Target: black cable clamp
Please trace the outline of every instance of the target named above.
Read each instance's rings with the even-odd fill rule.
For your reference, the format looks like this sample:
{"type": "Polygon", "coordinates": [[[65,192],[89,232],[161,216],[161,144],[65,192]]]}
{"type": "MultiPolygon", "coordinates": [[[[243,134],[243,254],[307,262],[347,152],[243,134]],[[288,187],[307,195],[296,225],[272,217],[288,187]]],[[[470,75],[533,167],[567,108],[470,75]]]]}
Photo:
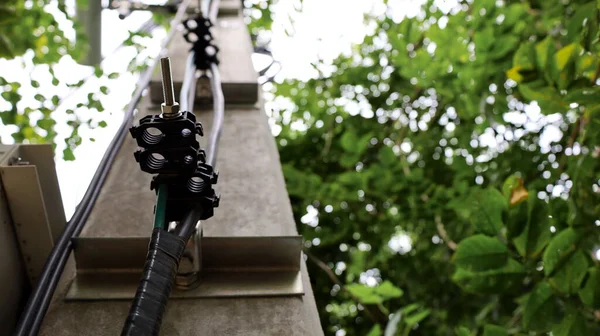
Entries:
{"type": "Polygon", "coordinates": [[[206,163],[206,154],[200,147],[196,135],[203,136],[203,129],[201,123],[197,122],[195,115],[191,112],[183,111],[174,116],[168,116],[164,114],[144,116],[140,121],[138,126],[130,127],[131,135],[142,149],[135,152],[134,156],[142,171],[152,174],[157,174],[153,179],[150,187],[158,193],[159,185],[167,185],[166,222],[181,221],[185,213],[195,207],[201,206],[203,214],[201,220],[207,219],[213,216],[215,207],[219,206],[219,199],[212,186],[217,183],[218,174],[211,166],[206,163]]]}
{"type": "Polygon", "coordinates": [[[163,115],[151,115],[144,117],[140,120],[139,126],[130,128],[130,133],[143,150],[139,150],[134,153],[135,159],[140,165],[142,171],[152,174],[163,173],[167,174],[190,173],[195,171],[198,161],[205,161],[205,152],[199,148],[199,143],[196,139],[196,135],[204,135],[201,123],[197,122],[194,114],[190,112],[181,112],[178,116],[167,118],[163,115]]]}
{"type": "Polygon", "coordinates": [[[208,70],[212,63],[219,65],[219,61],[217,57],[219,50],[217,46],[213,44],[213,37],[210,29],[213,25],[210,20],[199,15],[194,18],[188,19],[183,22],[183,24],[186,29],[184,36],[187,42],[192,44],[191,51],[194,51],[195,55],[195,65],[198,70],[208,70]]]}
{"type": "Polygon", "coordinates": [[[163,184],[167,186],[166,222],[180,221],[185,213],[195,206],[200,206],[203,210],[202,220],[212,217],[214,213],[214,208],[219,206],[219,198],[212,187],[218,180],[218,174],[211,166],[207,164],[205,152],[201,149],[195,135],[203,135],[201,124],[196,122],[194,114],[190,112],[182,112],[180,116],[172,119],[164,118],[160,115],[152,115],[141,118],[139,126],[130,128],[130,132],[137,143],[143,150],[136,151],[134,155],[142,171],[152,174],[156,174],[151,183],[151,189],[158,191],[158,186],[163,184]]]}

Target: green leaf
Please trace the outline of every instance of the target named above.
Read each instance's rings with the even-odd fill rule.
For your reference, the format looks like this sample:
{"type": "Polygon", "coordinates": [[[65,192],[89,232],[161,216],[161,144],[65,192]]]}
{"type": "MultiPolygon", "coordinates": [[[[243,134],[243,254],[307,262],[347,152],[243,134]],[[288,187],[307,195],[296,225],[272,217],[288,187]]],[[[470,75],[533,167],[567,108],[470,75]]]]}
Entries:
{"type": "Polygon", "coordinates": [[[555,62],[556,66],[559,71],[563,71],[567,64],[572,61],[575,53],[577,44],[576,43],[572,43],[562,48],[554,54],[555,62]]]}
{"type": "Polygon", "coordinates": [[[536,197],[530,197],[527,203],[528,205],[528,218],[526,226],[520,235],[513,240],[515,246],[520,255],[530,258],[533,258],[539,255],[551,238],[551,233],[550,229],[551,223],[548,217],[548,207],[546,203],[536,197]]]}
{"type": "Polygon", "coordinates": [[[522,322],[525,329],[529,330],[542,332],[549,331],[553,324],[557,313],[557,308],[550,284],[546,282],[540,282],[533,290],[529,296],[524,309],[522,322]]]}
{"type": "Polygon", "coordinates": [[[40,87],[40,83],[37,81],[32,79],[31,82],[32,87],[34,88],[38,88],[40,87]]]}
{"type": "Polygon", "coordinates": [[[486,189],[478,189],[471,195],[470,199],[473,205],[472,217],[471,220],[476,230],[487,235],[494,235],[498,234],[503,226],[502,217],[502,213],[506,207],[506,203],[501,193],[497,190],[492,188],[486,189]]]}
{"type": "Polygon", "coordinates": [[[396,298],[401,297],[403,293],[402,290],[396,287],[390,282],[386,280],[377,286],[371,287],[361,284],[352,284],[346,285],[346,289],[363,304],[378,304],[383,302],[392,298],[396,298]]]}
{"type": "Polygon", "coordinates": [[[600,269],[596,266],[592,267],[588,270],[588,275],[583,287],[579,292],[579,297],[582,302],[586,305],[595,309],[600,308],[600,269]]]}
{"type": "Polygon", "coordinates": [[[553,64],[556,66],[551,69],[553,74],[554,80],[558,85],[558,90],[565,90],[574,79],[574,66],[572,66],[576,60],[582,48],[578,43],[572,43],[562,48],[554,55],[553,64]]]}
{"type": "Polygon", "coordinates": [[[387,146],[383,146],[379,151],[378,156],[381,163],[386,166],[391,167],[396,165],[399,161],[399,157],[393,152],[392,148],[387,146]]]}
{"type": "Polygon", "coordinates": [[[490,58],[495,60],[504,57],[516,47],[520,41],[518,37],[510,35],[506,35],[508,36],[503,36],[499,38],[495,38],[493,46],[489,54],[490,58]]]}
{"type": "Polygon", "coordinates": [[[521,69],[526,70],[531,70],[535,69],[536,55],[535,45],[532,42],[529,41],[521,43],[521,44],[515,53],[513,57],[513,66],[517,66],[521,69]]]}
{"type": "Polygon", "coordinates": [[[565,101],[570,102],[575,102],[579,104],[585,105],[590,104],[600,104],[600,87],[594,87],[590,88],[582,88],[578,89],[570,90],[568,95],[564,99],[565,101]]]}
{"type": "Polygon", "coordinates": [[[99,78],[100,77],[102,76],[104,72],[101,67],[97,66],[94,69],[94,75],[99,78]]]}
{"type": "Polygon", "coordinates": [[[109,92],[109,91],[108,87],[104,86],[101,86],[99,89],[101,93],[105,94],[106,96],[109,92]]]}
{"type": "Polygon", "coordinates": [[[55,124],[56,126],[56,121],[53,119],[47,118],[43,118],[41,119],[40,119],[36,122],[37,126],[38,126],[43,129],[48,131],[53,128],[55,124]]]}
{"type": "Polygon", "coordinates": [[[367,335],[368,336],[382,336],[382,332],[381,328],[379,324],[375,324],[371,329],[367,335]]]}
{"type": "Polygon", "coordinates": [[[536,44],[535,49],[536,49],[536,53],[537,69],[548,69],[548,64],[549,56],[553,55],[555,50],[554,43],[552,38],[549,34],[545,39],[540,42],[536,44]]]}
{"type": "Polygon", "coordinates": [[[119,77],[119,73],[117,72],[113,72],[109,74],[108,77],[110,79],[117,79],[119,77]]]}
{"type": "Polygon", "coordinates": [[[577,250],[555,273],[553,277],[549,279],[550,283],[561,292],[567,294],[577,293],[580,289],[581,284],[586,274],[588,266],[588,261],[586,255],[581,250],[577,250]]]}
{"type": "Polygon", "coordinates": [[[456,336],[471,336],[473,335],[468,328],[464,327],[458,327],[456,330],[456,336]]]}
{"type": "Polygon", "coordinates": [[[409,314],[412,312],[413,312],[422,307],[421,304],[417,303],[413,303],[400,309],[399,311],[403,314],[409,314]]]}
{"type": "Polygon", "coordinates": [[[570,311],[561,321],[561,322],[554,327],[552,331],[552,336],[567,336],[590,335],[589,331],[586,326],[586,321],[584,317],[580,315],[577,311],[570,311]]]}
{"type": "Polygon", "coordinates": [[[106,121],[100,121],[98,124],[98,126],[102,128],[107,127],[107,125],[106,121]]]}
{"type": "Polygon", "coordinates": [[[63,151],[63,159],[66,161],[71,161],[75,160],[75,157],[71,149],[69,148],[65,148],[63,151]]]}
{"type": "Polygon", "coordinates": [[[508,250],[506,246],[496,238],[479,234],[467,238],[463,240],[458,244],[454,258],[457,266],[472,271],[482,271],[504,267],[508,261],[508,250]]]}
{"type": "Polygon", "coordinates": [[[344,286],[360,303],[367,304],[378,304],[383,302],[383,298],[375,293],[373,288],[360,284],[351,284],[344,286]]]}
{"type": "Polygon", "coordinates": [[[407,326],[412,329],[412,327],[416,325],[423,320],[429,316],[431,312],[429,309],[425,309],[413,314],[406,316],[405,315],[404,321],[407,326]]]}
{"type": "Polygon", "coordinates": [[[483,336],[508,336],[508,331],[503,327],[495,325],[487,324],[484,327],[484,329],[483,336]]]}
{"type": "Polygon", "coordinates": [[[401,297],[403,295],[403,291],[399,288],[393,285],[390,281],[386,280],[374,288],[375,293],[383,297],[384,299],[395,298],[401,297]]]}
{"type": "Polygon", "coordinates": [[[515,292],[521,285],[526,272],[524,267],[518,262],[512,259],[509,259],[506,266],[502,268],[479,272],[475,272],[459,268],[452,277],[453,281],[463,288],[467,292],[486,294],[494,294],[515,292]]]}
{"type": "Polygon", "coordinates": [[[543,255],[544,271],[545,275],[549,276],[555,271],[556,267],[560,264],[575,251],[576,247],[575,243],[577,242],[578,236],[575,230],[571,228],[568,228],[558,233],[550,242],[543,255]]]}
{"type": "Polygon", "coordinates": [[[73,84],[67,84],[68,87],[80,87],[86,82],[83,80],[78,81],[77,83],[73,84]]]}
{"type": "MultiPolygon", "coordinates": [[[[522,202],[518,204],[509,207],[508,211],[508,215],[505,224],[507,230],[506,234],[506,238],[511,240],[520,235],[527,226],[528,218],[528,202],[522,202]]],[[[534,194],[528,197],[536,197],[534,194]]]]}
{"type": "Polygon", "coordinates": [[[350,153],[358,154],[362,154],[368,147],[369,141],[372,136],[371,134],[367,134],[359,138],[356,133],[352,130],[346,130],[342,136],[340,140],[341,145],[344,150],[350,153]]]}

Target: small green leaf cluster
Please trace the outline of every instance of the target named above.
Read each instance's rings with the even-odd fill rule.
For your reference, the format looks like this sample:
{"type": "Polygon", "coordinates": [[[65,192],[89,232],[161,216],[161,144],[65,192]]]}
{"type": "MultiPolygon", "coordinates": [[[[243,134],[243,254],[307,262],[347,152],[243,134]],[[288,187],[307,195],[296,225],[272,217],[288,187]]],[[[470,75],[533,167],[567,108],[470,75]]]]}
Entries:
{"type": "Polygon", "coordinates": [[[462,240],[457,246],[453,259],[456,269],[452,278],[463,290],[477,294],[498,295],[514,298],[517,304],[513,320],[521,319],[521,325],[508,325],[513,332],[550,332],[559,335],[590,335],[588,325],[593,318],[592,312],[600,307],[600,284],[598,277],[600,267],[593,264],[590,253],[585,250],[588,228],[573,226],[556,226],[550,214],[549,204],[539,199],[534,191],[529,192],[527,197],[514,202],[512,196],[523,188],[522,183],[513,183],[519,178],[511,176],[504,185],[504,195],[492,188],[473,191],[473,196],[469,198],[471,212],[469,217],[477,233],[462,240]]]}

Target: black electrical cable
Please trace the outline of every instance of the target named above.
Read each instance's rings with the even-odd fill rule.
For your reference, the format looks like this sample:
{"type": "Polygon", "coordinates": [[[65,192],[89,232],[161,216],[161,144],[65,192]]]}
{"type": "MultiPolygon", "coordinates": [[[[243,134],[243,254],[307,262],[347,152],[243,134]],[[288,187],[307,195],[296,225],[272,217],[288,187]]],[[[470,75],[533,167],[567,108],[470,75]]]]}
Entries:
{"type": "Polygon", "coordinates": [[[158,336],[164,313],[174,281],[180,260],[184,252],[187,240],[160,228],[154,228],[149,246],[143,274],[139,284],[132,304],[121,334],[123,336],[158,336]]]}
{"type": "Polygon", "coordinates": [[[171,23],[171,29],[167,36],[162,42],[159,54],[140,79],[134,96],[125,113],[123,121],[115,137],[111,142],[98,167],[86,192],[71,219],[65,226],[64,230],[49,255],[33,292],[30,296],[26,306],[17,325],[15,335],[37,335],[40,327],[69,255],[73,248],[71,238],[79,235],[91,211],[109,172],[111,166],[132,122],[136,107],[151,79],[153,70],[161,57],[166,54],[166,48],[176,32],[176,28],[181,22],[189,4],[189,0],[181,5],[171,23]]]}

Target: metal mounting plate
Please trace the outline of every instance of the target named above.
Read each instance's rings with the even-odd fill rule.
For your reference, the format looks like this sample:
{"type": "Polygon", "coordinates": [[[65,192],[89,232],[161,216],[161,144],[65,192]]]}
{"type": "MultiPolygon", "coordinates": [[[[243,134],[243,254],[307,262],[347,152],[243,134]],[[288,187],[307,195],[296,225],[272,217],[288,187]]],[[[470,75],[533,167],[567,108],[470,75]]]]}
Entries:
{"type": "MultiPolygon", "coordinates": [[[[173,289],[170,298],[195,298],[273,296],[299,296],[304,294],[300,273],[301,247],[301,236],[285,236],[283,237],[202,237],[200,242],[201,250],[201,280],[198,287],[188,290],[173,289]]],[[[138,283],[140,279],[149,241],[147,237],[104,238],[80,237],[74,239],[77,274],[66,295],[66,300],[107,300],[130,299],[134,297],[138,283]]]]}

